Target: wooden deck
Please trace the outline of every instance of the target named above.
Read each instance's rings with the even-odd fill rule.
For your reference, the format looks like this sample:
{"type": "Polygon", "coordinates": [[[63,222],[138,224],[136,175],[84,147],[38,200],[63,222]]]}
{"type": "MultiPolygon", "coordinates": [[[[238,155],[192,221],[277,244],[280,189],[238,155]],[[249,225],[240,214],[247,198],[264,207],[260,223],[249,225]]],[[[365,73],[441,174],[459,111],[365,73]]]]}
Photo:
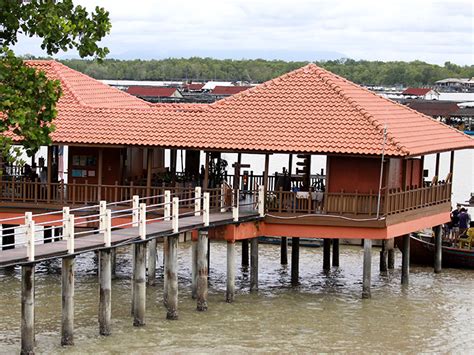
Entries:
{"type": "MultiPolygon", "coordinates": [[[[55,242],[35,245],[35,262],[42,261],[67,255],[67,242],[63,240],[55,242]]],[[[209,228],[230,224],[258,220],[262,218],[255,211],[240,211],[239,222],[233,222],[232,212],[216,213],[211,213],[209,217],[209,228]]],[[[79,237],[74,240],[75,246],[75,255],[104,248],[104,235],[101,233],[79,237]]],[[[26,247],[20,247],[18,248],[0,251],[0,268],[10,266],[31,263],[27,259],[27,251],[26,247]]],[[[112,246],[119,246],[131,244],[140,241],[137,227],[130,228],[120,229],[113,230],[111,234],[112,242],[112,246]]],[[[146,229],[147,240],[159,237],[163,237],[174,235],[171,221],[158,221],[160,222],[148,223],[146,229]]],[[[200,228],[204,228],[202,216],[192,216],[179,219],[179,234],[200,228]]]]}

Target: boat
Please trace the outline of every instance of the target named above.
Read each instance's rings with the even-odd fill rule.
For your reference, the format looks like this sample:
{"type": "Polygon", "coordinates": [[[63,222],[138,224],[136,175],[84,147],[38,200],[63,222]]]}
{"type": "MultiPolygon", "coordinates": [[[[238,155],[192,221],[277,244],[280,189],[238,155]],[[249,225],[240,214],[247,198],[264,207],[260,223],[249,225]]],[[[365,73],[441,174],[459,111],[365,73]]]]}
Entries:
{"type": "MultiPolygon", "coordinates": [[[[434,261],[435,245],[434,245],[432,237],[428,235],[413,233],[410,238],[410,263],[422,265],[433,265],[434,261]]],[[[468,269],[474,269],[474,249],[465,249],[442,245],[442,266],[446,267],[468,269]]],[[[395,242],[398,248],[402,251],[402,238],[396,238],[395,242]]]]}

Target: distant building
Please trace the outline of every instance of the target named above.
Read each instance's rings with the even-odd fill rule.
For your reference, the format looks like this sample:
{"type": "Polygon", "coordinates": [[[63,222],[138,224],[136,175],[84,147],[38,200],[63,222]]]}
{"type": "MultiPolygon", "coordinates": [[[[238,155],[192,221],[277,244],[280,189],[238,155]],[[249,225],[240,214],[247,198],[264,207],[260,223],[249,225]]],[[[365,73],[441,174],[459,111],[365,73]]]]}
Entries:
{"type": "Polygon", "coordinates": [[[246,90],[252,87],[250,86],[217,86],[209,93],[212,95],[220,98],[230,96],[246,90]]]}
{"type": "Polygon", "coordinates": [[[460,110],[459,106],[454,102],[443,101],[439,101],[411,100],[406,100],[405,105],[415,110],[424,114],[443,121],[456,113],[460,110]]]}
{"type": "Polygon", "coordinates": [[[403,96],[407,98],[420,98],[426,100],[438,100],[439,98],[439,94],[437,91],[430,88],[410,88],[412,87],[405,89],[402,93],[403,96]]]}
{"type": "Polygon", "coordinates": [[[225,82],[213,81],[209,81],[203,86],[202,90],[205,91],[209,91],[213,90],[216,86],[233,86],[235,85],[231,82],[225,82]]]}
{"type": "Polygon", "coordinates": [[[130,94],[141,98],[145,100],[150,101],[159,100],[163,98],[182,99],[183,97],[177,88],[167,87],[162,87],[140,86],[131,86],[127,88],[126,92],[130,94]]]}
{"type": "Polygon", "coordinates": [[[183,91],[188,92],[202,92],[204,87],[205,83],[188,83],[183,85],[183,91]]]}
{"type": "Polygon", "coordinates": [[[474,78],[469,79],[467,78],[448,78],[446,79],[439,80],[435,82],[436,87],[442,90],[458,92],[470,92],[474,91],[474,78]]]}

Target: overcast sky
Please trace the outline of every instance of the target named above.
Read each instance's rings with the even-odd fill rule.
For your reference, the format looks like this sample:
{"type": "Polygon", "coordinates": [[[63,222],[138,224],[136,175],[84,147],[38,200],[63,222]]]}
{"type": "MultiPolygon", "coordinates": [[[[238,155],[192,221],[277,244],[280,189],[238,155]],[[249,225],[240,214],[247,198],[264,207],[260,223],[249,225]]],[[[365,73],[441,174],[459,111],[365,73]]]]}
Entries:
{"type": "MultiPolygon", "coordinates": [[[[120,58],[151,58],[203,56],[240,59],[262,57],[268,59],[303,60],[335,59],[342,57],[373,60],[401,60],[408,61],[418,59],[432,63],[442,64],[446,61],[462,64],[474,64],[474,2],[470,0],[435,1],[413,0],[372,1],[366,0],[341,0],[321,1],[299,0],[227,0],[212,1],[206,0],[155,1],[147,0],[75,0],[75,4],[81,4],[92,10],[97,4],[111,12],[112,32],[103,42],[111,51],[109,57],[120,58]]],[[[17,53],[40,55],[38,41],[24,38],[16,48],[17,53]]]]}

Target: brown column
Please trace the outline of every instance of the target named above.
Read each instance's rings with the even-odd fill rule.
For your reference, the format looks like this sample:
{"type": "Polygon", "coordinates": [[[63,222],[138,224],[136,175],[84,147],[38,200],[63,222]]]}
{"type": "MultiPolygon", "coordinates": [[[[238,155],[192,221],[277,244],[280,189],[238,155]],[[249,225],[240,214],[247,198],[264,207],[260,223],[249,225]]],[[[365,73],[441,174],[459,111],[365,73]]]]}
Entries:
{"type": "Polygon", "coordinates": [[[454,168],[454,151],[451,151],[450,158],[450,173],[453,174],[454,168]]]}
{"type": "Polygon", "coordinates": [[[147,196],[150,196],[151,194],[152,176],[153,156],[153,150],[150,148],[148,148],[147,151],[147,188],[146,192],[147,196]]]}
{"type": "Polygon", "coordinates": [[[440,158],[440,153],[437,153],[436,156],[435,173],[435,174],[438,178],[438,182],[440,180],[439,178],[439,174],[440,158]]]}
{"type": "Polygon", "coordinates": [[[52,173],[52,163],[53,157],[52,146],[48,146],[47,149],[47,199],[48,203],[50,202],[51,198],[51,193],[52,173]]]}
{"type": "Polygon", "coordinates": [[[203,189],[206,190],[209,186],[209,160],[210,154],[209,152],[205,152],[205,168],[203,185],[203,189]]]}
{"type": "Polygon", "coordinates": [[[98,153],[98,173],[97,173],[99,189],[98,187],[98,197],[97,195],[99,202],[102,198],[101,193],[101,186],[103,182],[103,148],[99,148],[98,153]]]}
{"type": "Polygon", "coordinates": [[[266,194],[268,187],[268,182],[269,164],[269,153],[265,154],[265,167],[263,179],[265,180],[263,182],[264,186],[264,190],[265,194],[266,194]]]}

